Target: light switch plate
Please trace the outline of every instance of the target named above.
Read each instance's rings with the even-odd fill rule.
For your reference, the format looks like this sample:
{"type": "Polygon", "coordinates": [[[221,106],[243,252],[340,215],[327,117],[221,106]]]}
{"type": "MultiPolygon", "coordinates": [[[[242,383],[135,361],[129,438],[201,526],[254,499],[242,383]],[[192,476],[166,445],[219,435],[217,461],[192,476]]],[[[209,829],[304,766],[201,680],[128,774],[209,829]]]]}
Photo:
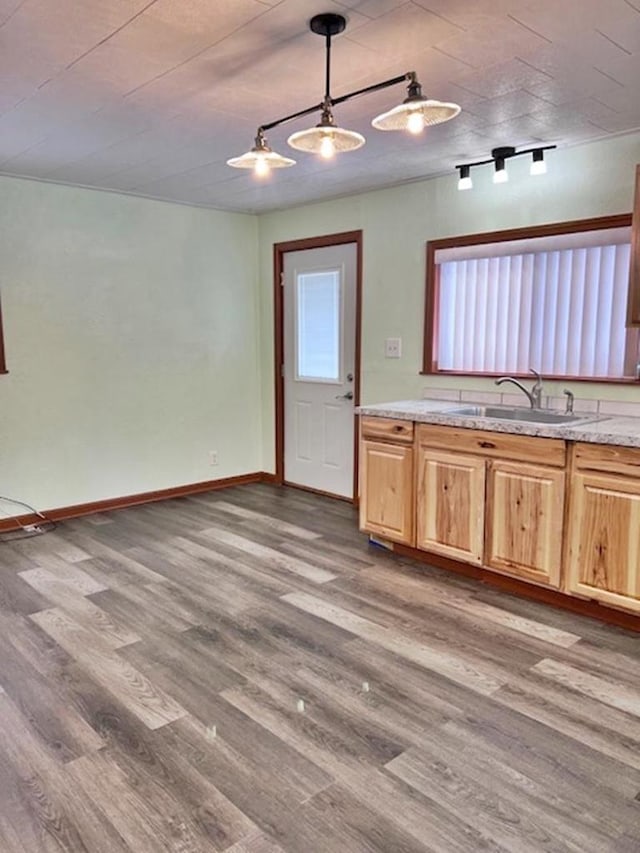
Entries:
{"type": "Polygon", "coordinates": [[[401,338],[387,338],[385,342],[385,358],[401,358],[401,352],[402,342],[401,338]]]}

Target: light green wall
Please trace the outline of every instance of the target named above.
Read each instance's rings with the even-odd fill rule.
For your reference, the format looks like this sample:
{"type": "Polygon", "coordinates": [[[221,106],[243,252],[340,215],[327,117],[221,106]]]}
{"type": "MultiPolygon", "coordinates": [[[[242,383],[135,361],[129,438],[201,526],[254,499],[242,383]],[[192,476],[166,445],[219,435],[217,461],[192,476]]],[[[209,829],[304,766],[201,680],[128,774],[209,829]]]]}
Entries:
{"type": "Polygon", "coordinates": [[[258,369],[257,218],[3,177],[0,181],[0,282],[9,374],[0,378],[0,492],[42,508],[51,508],[261,470],[260,378],[258,369]],[[218,450],[219,467],[209,466],[209,450],[218,450]]]}
{"type": "MultiPolygon", "coordinates": [[[[368,403],[425,396],[427,386],[479,390],[495,389],[490,380],[458,379],[419,376],[422,360],[425,262],[425,241],[448,236],[631,211],[635,166],[640,160],[640,133],[549,152],[547,176],[529,177],[527,158],[509,162],[510,183],[494,186],[490,168],[473,171],[474,190],[458,193],[454,175],[261,216],[259,222],[260,251],[261,353],[263,401],[263,469],[273,471],[273,348],[272,251],[273,243],[348,230],[363,229],[362,399],[368,403]],[[404,356],[398,360],[384,359],[384,338],[401,336],[404,356]]],[[[640,399],[639,389],[590,383],[574,383],[575,398],[640,399]]],[[[545,383],[549,393],[560,393],[567,384],[545,383]]]]}
{"type": "MultiPolygon", "coordinates": [[[[511,182],[495,188],[489,169],[474,176],[475,190],[458,194],[454,175],[257,217],[229,214],[88,190],[0,177],[0,281],[9,375],[0,377],[0,492],[45,509],[273,468],[273,349],[272,246],[276,242],[360,228],[364,234],[363,399],[366,403],[424,395],[426,387],[493,388],[491,381],[420,377],[426,240],[456,234],[630,211],[634,166],[640,159],[639,134],[553,152],[546,178],[528,178],[525,161],[510,164],[511,182]],[[382,343],[389,336],[403,337],[403,358],[384,360],[382,343]],[[219,466],[209,466],[209,450],[219,451],[219,466]]],[[[578,398],[640,399],[639,389],[579,383],[574,389],[578,398]]]]}

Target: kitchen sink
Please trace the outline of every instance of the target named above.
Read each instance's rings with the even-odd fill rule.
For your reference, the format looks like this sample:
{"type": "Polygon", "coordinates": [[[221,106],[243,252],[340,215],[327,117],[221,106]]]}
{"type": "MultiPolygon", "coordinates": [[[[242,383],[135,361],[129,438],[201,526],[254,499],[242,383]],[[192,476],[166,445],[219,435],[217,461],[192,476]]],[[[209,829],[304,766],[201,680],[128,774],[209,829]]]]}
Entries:
{"type": "Polygon", "coordinates": [[[565,413],[548,410],[544,410],[521,407],[512,407],[470,404],[466,406],[454,407],[446,410],[446,414],[472,417],[525,422],[549,425],[574,425],[590,423],[603,419],[596,415],[592,415],[576,413],[565,413]]]}

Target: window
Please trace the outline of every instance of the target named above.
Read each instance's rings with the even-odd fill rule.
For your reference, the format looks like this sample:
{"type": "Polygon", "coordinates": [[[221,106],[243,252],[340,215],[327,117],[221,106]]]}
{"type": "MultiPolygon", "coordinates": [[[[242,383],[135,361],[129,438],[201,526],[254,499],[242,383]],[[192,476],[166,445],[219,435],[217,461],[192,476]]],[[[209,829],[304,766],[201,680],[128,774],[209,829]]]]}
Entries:
{"type": "Polygon", "coordinates": [[[338,382],[340,378],[341,282],[340,270],[333,269],[298,274],[296,281],[296,379],[310,381],[338,382]]]}
{"type": "Polygon", "coordinates": [[[638,358],[638,330],[625,327],[629,281],[631,217],[627,215],[433,241],[427,244],[427,285],[424,372],[475,375],[526,375],[531,366],[548,377],[600,380],[634,380],[638,358]]]}
{"type": "Polygon", "coordinates": [[[1,303],[0,305],[0,374],[7,373],[6,367],[4,347],[3,330],[2,318],[1,303]]]}

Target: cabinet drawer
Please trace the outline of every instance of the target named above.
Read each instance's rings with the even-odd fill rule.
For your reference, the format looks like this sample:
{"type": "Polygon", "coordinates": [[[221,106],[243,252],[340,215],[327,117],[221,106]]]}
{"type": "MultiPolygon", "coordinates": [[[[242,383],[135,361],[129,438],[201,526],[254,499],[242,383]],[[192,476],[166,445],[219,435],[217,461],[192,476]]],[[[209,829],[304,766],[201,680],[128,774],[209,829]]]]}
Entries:
{"type": "Polygon", "coordinates": [[[414,425],[412,421],[373,417],[363,417],[361,424],[362,437],[365,438],[394,440],[394,442],[405,443],[412,443],[414,434],[414,425]]]}
{"type": "Polygon", "coordinates": [[[462,452],[469,452],[477,455],[529,462],[535,462],[546,465],[561,467],[565,466],[566,454],[565,442],[561,439],[542,438],[453,427],[445,427],[437,425],[422,424],[418,426],[418,445],[462,452]]]}
{"type": "Polygon", "coordinates": [[[603,445],[578,442],[575,447],[575,468],[582,469],[600,471],[608,473],[616,473],[633,477],[640,478],[640,448],[621,447],[613,445],[603,445]]]}

